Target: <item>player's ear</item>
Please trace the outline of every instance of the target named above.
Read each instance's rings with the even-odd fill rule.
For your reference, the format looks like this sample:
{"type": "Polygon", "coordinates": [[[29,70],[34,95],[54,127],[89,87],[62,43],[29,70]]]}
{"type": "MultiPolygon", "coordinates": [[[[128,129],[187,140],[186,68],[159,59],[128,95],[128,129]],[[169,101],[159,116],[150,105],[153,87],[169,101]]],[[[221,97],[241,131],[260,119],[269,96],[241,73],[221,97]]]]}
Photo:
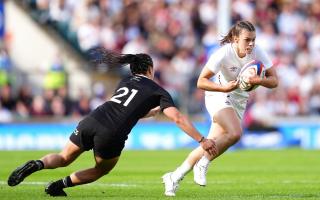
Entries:
{"type": "Polygon", "coordinates": [[[153,67],[151,66],[149,66],[148,71],[152,76],[153,73],[153,67]]]}
{"type": "Polygon", "coordinates": [[[238,43],[239,39],[239,36],[233,36],[233,39],[234,43],[238,43]]]}

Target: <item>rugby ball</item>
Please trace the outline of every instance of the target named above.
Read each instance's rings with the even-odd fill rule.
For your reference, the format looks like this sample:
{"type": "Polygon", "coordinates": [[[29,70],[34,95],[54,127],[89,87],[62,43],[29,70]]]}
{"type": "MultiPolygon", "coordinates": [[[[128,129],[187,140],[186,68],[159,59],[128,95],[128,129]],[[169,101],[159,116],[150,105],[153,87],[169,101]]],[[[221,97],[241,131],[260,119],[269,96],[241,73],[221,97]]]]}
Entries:
{"type": "Polygon", "coordinates": [[[260,85],[252,85],[248,83],[249,78],[257,75],[261,77],[264,77],[265,73],[264,68],[264,66],[262,62],[257,60],[253,60],[246,64],[242,67],[238,77],[239,79],[239,87],[241,90],[249,92],[257,88],[260,85]]]}

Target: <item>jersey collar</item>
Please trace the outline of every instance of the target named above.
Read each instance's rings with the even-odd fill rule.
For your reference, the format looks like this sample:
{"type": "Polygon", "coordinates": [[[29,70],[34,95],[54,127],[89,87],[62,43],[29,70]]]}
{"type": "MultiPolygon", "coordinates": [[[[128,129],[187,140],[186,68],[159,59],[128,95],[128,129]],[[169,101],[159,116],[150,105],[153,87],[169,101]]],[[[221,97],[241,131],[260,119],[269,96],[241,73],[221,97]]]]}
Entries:
{"type": "Polygon", "coordinates": [[[133,76],[139,76],[144,77],[149,79],[150,78],[146,76],[141,74],[136,74],[133,76]]]}

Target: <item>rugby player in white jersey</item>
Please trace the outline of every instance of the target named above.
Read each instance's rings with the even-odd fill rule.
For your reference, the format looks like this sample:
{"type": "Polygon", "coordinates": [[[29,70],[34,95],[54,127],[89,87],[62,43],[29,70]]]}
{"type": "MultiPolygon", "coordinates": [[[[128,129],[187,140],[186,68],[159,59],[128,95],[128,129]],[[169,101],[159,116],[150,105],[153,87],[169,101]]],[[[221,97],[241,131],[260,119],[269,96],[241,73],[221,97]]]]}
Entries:
{"type": "Polygon", "coordinates": [[[206,178],[206,173],[210,162],[226,151],[230,147],[236,143],[241,138],[242,132],[241,122],[246,106],[249,95],[249,93],[239,89],[237,78],[242,67],[247,63],[253,60],[259,60],[264,64],[265,72],[265,77],[256,76],[249,79],[248,83],[254,85],[260,85],[269,88],[273,88],[277,87],[278,83],[276,72],[272,63],[265,52],[257,46],[255,44],[256,35],[255,28],[249,21],[239,21],[230,29],[228,33],[221,41],[221,47],[211,55],[199,76],[197,84],[198,88],[205,90],[205,104],[211,118],[211,126],[207,138],[215,140],[218,153],[214,155],[209,155],[199,147],[193,150],[186,159],[175,171],[167,173],[162,177],[165,185],[165,196],[175,196],[179,183],[187,173],[193,169],[194,173],[194,182],[204,187],[207,183],[206,178]]]}

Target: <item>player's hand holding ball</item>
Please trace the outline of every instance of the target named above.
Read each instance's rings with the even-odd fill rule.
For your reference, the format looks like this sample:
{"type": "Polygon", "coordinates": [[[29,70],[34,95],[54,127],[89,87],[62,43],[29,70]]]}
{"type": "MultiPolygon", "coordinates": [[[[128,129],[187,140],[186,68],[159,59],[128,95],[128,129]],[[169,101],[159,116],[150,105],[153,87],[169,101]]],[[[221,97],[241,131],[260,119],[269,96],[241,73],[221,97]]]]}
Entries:
{"type": "Polygon", "coordinates": [[[258,87],[261,80],[264,76],[264,66],[262,62],[255,60],[253,60],[246,64],[241,70],[239,74],[238,81],[239,79],[239,87],[241,90],[249,92],[257,88],[258,87]]]}
{"type": "Polygon", "coordinates": [[[239,81],[240,80],[234,80],[230,81],[227,83],[226,84],[224,87],[224,89],[225,87],[224,92],[230,92],[236,89],[237,87],[238,89],[239,81]]]}

